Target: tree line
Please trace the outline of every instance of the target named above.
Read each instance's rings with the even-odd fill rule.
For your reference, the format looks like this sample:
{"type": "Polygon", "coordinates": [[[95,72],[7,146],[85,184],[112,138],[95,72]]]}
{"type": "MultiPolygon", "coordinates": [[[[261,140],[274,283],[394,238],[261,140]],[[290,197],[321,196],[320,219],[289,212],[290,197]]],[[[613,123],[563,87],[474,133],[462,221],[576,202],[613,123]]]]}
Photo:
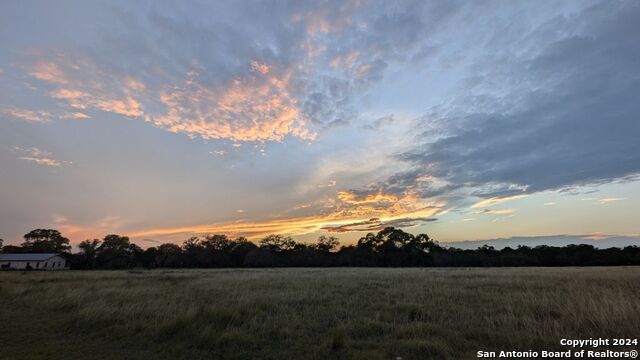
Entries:
{"type": "Polygon", "coordinates": [[[39,252],[63,253],[70,261],[73,269],[123,269],[139,267],[152,268],[286,267],[372,266],[389,267],[463,267],[536,266],[599,266],[640,265],[640,246],[620,248],[599,249],[589,245],[570,245],[563,247],[541,246],[534,247],[520,246],[514,249],[509,247],[499,250],[486,245],[473,250],[466,250],[443,246],[425,234],[414,235],[389,226],[376,234],[370,233],[358,240],[356,245],[340,246],[339,239],[332,236],[321,236],[312,244],[296,242],[290,236],[274,235],[266,236],[257,243],[252,242],[243,237],[233,238],[219,234],[188,238],[180,245],[169,243],[143,249],[130,241],[129,237],[112,234],[100,239],[84,240],[78,246],[79,252],[72,253],[70,243],[59,231],[52,229],[36,229],[24,235],[24,241],[20,246],[8,245],[0,248],[4,253],[39,252]]]}

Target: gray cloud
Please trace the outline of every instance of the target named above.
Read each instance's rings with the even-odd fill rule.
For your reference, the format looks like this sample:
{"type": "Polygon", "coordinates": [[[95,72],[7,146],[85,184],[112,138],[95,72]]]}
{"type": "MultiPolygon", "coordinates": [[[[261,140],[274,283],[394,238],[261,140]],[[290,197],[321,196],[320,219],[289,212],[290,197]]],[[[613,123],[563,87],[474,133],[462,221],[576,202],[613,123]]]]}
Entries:
{"type": "Polygon", "coordinates": [[[370,123],[363,126],[363,128],[370,130],[377,130],[384,126],[389,125],[390,125],[395,122],[396,118],[395,120],[394,114],[390,114],[388,115],[382,116],[376,119],[370,123]]]}
{"type": "MultiPolygon", "coordinates": [[[[505,53],[495,58],[501,68],[482,76],[473,96],[460,98],[456,106],[435,109],[421,119],[426,129],[421,138],[428,139],[399,157],[413,165],[415,170],[390,178],[390,185],[411,186],[418,175],[427,174],[449,181],[451,188],[471,187],[476,189],[474,195],[483,197],[512,195],[517,193],[560,189],[577,185],[610,182],[640,172],[640,105],[637,98],[640,91],[640,21],[640,4],[633,2],[605,2],[588,9],[570,21],[564,18],[545,24],[526,36],[529,42],[536,43],[536,50],[530,58],[505,53]],[[498,77],[507,77],[506,83],[518,83],[500,96],[491,93],[491,84],[498,77]],[[560,38],[549,40],[548,33],[563,34],[560,38]]],[[[489,43],[488,53],[498,53],[489,43]]]]}
{"type": "Polygon", "coordinates": [[[378,231],[388,227],[405,228],[418,226],[427,223],[437,221],[437,218],[421,217],[415,218],[403,218],[384,221],[378,218],[373,218],[368,220],[333,226],[326,226],[321,229],[331,232],[341,233],[348,232],[359,232],[378,231]]]}

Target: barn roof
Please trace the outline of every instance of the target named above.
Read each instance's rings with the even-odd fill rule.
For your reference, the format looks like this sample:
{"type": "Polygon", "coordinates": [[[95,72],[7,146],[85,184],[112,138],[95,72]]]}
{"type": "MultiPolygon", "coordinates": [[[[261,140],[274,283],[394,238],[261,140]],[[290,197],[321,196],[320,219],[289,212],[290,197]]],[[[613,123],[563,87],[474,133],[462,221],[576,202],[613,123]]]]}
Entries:
{"type": "Polygon", "coordinates": [[[0,253],[0,261],[44,261],[49,259],[55,256],[59,256],[61,254],[53,253],[0,253]]]}

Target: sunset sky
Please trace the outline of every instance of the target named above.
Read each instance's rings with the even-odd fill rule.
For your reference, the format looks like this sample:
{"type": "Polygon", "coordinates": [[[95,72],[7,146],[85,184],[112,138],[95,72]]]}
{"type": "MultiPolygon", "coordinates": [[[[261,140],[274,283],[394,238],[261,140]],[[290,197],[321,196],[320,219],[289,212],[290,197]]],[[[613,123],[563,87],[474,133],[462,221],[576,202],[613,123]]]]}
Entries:
{"type": "Polygon", "coordinates": [[[640,237],[640,1],[201,1],[3,1],[0,10],[0,236],[7,243],[19,243],[23,234],[34,228],[57,228],[74,243],[112,233],[127,235],[144,248],[162,242],[181,242],[192,234],[223,233],[255,239],[271,233],[288,234],[301,241],[310,241],[325,233],[338,236],[345,244],[388,225],[414,233],[425,232],[441,242],[500,238],[569,235],[590,240],[618,236],[640,237]]]}

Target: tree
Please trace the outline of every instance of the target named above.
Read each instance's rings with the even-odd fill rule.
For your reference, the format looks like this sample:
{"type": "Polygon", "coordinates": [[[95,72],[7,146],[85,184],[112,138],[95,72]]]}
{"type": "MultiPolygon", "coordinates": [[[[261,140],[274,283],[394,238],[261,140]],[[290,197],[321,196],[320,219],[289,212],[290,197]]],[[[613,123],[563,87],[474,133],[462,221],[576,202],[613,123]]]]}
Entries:
{"type": "Polygon", "coordinates": [[[85,240],[79,243],[78,248],[80,249],[80,253],[87,256],[95,256],[96,253],[99,246],[101,242],[99,239],[95,239],[91,240],[85,240]]]}
{"type": "Polygon", "coordinates": [[[97,262],[101,267],[110,268],[125,268],[135,266],[138,260],[141,259],[144,252],[139,246],[130,243],[129,237],[111,234],[104,237],[101,245],[97,249],[97,262]]]}
{"type": "Polygon", "coordinates": [[[79,266],[83,268],[94,268],[96,265],[96,260],[98,252],[99,247],[101,242],[99,239],[94,239],[92,240],[85,240],[79,243],[78,247],[80,251],[78,258],[79,262],[80,262],[79,266]]]}
{"type": "Polygon", "coordinates": [[[334,250],[338,247],[340,243],[338,238],[333,236],[327,236],[323,235],[318,238],[316,245],[316,248],[321,251],[328,252],[334,250]]]}
{"type": "Polygon", "coordinates": [[[63,237],[58,230],[50,229],[35,229],[24,235],[25,240],[21,245],[25,252],[48,253],[54,253],[67,252],[72,248],[69,244],[69,239],[63,237]]]}
{"type": "Polygon", "coordinates": [[[295,249],[296,245],[295,241],[291,237],[287,236],[279,235],[270,235],[260,240],[260,248],[266,249],[278,252],[285,251],[290,251],[295,249]]]}
{"type": "Polygon", "coordinates": [[[215,234],[213,235],[207,235],[204,240],[201,241],[202,246],[203,246],[209,250],[218,251],[228,251],[232,249],[234,245],[234,241],[228,238],[226,235],[215,234]]]}
{"type": "Polygon", "coordinates": [[[357,245],[359,248],[366,249],[373,251],[375,251],[382,243],[381,239],[379,237],[372,233],[368,233],[363,237],[359,239],[357,245]]]}
{"type": "Polygon", "coordinates": [[[414,249],[420,252],[429,253],[440,250],[442,249],[437,241],[433,240],[426,234],[417,234],[411,244],[414,249]]]}
{"type": "Polygon", "coordinates": [[[4,240],[1,238],[0,239],[0,252],[2,251],[3,245],[4,240]]]}
{"type": "Polygon", "coordinates": [[[182,249],[178,245],[170,243],[161,244],[157,249],[156,258],[156,264],[161,267],[178,267],[182,265],[182,249]]]}

